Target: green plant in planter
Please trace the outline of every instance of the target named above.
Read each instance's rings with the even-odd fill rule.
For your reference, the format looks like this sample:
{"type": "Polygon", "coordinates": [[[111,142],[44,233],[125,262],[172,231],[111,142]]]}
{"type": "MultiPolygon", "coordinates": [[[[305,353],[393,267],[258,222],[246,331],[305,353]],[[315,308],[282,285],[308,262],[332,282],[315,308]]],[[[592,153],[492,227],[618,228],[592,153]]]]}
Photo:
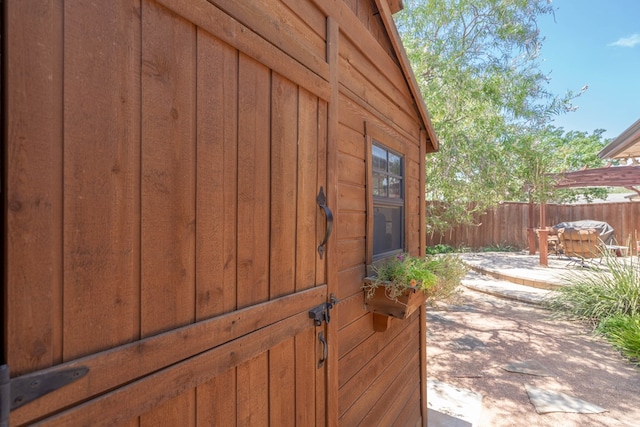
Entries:
{"type": "Polygon", "coordinates": [[[368,278],[363,287],[367,299],[371,298],[379,286],[385,286],[385,293],[389,299],[395,300],[409,288],[415,288],[426,292],[437,284],[438,278],[432,271],[430,267],[431,261],[426,258],[420,258],[411,256],[407,254],[401,254],[373,268],[375,276],[368,278]]]}
{"type": "Polygon", "coordinates": [[[386,296],[390,299],[395,300],[409,288],[414,288],[422,291],[430,298],[445,298],[451,295],[467,271],[460,258],[452,254],[437,256],[429,256],[424,258],[411,256],[407,254],[401,254],[373,268],[375,276],[367,279],[363,286],[367,300],[372,297],[379,286],[384,286],[386,296]]]}

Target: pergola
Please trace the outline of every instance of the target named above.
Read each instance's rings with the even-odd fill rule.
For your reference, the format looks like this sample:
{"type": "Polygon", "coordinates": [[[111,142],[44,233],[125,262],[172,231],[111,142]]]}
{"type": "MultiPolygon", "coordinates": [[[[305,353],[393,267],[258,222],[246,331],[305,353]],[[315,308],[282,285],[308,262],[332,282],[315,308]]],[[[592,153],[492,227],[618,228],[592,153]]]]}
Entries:
{"type": "MultiPolygon", "coordinates": [[[[627,160],[627,166],[612,166],[561,173],[553,175],[557,180],[555,188],[564,188],[605,187],[624,187],[640,194],[640,190],[635,187],[640,186],[640,139],[640,119],[639,119],[598,153],[599,157],[606,159],[627,160]]],[[[546,241],[548,234],[546,226],[545,204],[540,204],[540,227],[538,231],[540,241],[546,241]]],[[[529,241],[530,253],[535,254],[535,234],[534,225],[530,223],[529,241]]],[[[540,265],[547,265],[547,245],[540,245],[540,265]]],[[[530,208],[530,217],[533,222],[533,204],[530,208]]]]}

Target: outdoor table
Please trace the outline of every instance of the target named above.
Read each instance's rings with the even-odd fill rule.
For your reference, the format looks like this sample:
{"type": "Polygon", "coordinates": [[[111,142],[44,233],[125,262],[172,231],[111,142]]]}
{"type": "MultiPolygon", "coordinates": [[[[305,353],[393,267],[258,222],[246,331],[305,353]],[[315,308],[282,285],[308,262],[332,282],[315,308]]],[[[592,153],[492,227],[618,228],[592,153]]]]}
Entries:
{"type": "Polygon", "coordinates": [[[613,253],[618,256],[627,256],[628,252],[628,248],[627,246],[619,245],[605,245],[605,248],[613,253]],[[617,254],[619,253],[620,255],[617,254]]]}

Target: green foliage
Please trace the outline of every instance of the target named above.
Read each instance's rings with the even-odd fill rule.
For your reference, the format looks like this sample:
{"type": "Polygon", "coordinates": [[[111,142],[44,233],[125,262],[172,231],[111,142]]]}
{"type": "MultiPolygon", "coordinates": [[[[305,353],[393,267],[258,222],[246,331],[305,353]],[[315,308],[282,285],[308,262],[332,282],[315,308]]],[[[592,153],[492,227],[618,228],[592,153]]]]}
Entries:
{"type": "Polygon", "coordinates": [[[637,363],[640,363],[640,315],[618,315],[603,320],[598,327],[598,331],[606,337],[624,355],[637,363]]]}
{"type": "Polygon", "coordinates": [[[618,258],[609,254],[605,254],[605,260],[608,271],[594,271],[587,274],[574,274],[568,278],[569,285],[559,289],[548,301],[548,307],[560,314],[572,319],[588,321],[626,356],[636,360],[640,360],[640,263],[633,258],[618,258]]]}
{"type": "Polygon", "coordinates": [[[576,273],[566,277],[570,285],[560,288],[549,302],[550,308],[571,318],[589,321],[596,325],[606,318],[618,315],[640,315],[640,266],[635,258],[619,258],[605,253],[604,260],[607,270],[576,273]]]}
{"type": "Polygon", "coordinates": [[[427,302],[432,305],[439,301],[446,301],[452,298],[456,293],[461,281],[468,272],[468,268],[456,254],[444,254],[433,257],[430,266],[431,271],[438,277],[438,282],[428,292],[428,297],[427,302]]]}
{"type": "Polygon", "coordinates": [[[585,167],[587,158],[595,160],[602,131],[591,136],[558,130],[550,126],[553,116],[575,110],[572,102],[584,89],[559,96],[547,91],[549,77],[540,71],[540,47],[543,39],[535,22],[540,16],[553,13],[553,7],[548,0],[517,0],[497,2],[493,0],[404,0],[404,10],[396,15],[396,22],[440,142],[439,152],[428,155],[426,169],[427,199],[441,204],[429,204],[427,214],[428,232],[441,232],[457,224],[470,224],[475,212],[483,212],[504,200],[547,201],[553,197],[553,180],[547,173],[585,167]]]}
{"type": "Polygon", "coordinates": [[[386,295],[391,299],[396,299],[405,292],[408,287],[416,287],[425,292],[430,300],[437,300],[449,298],[454,292],[468,270],[457,255],[449,254],[438,256],[414,257],[404,253],[383,263],[375,268],[375,276],[363,285],[367,298],[371,297],[378,286],[385,286],[386,295]]]}
{"type": "Polygon", "coordinates": [[[452,246],[445,244],[438,244],[432,247],[426,247],[426,254],[429,255],[443,254],[447,253],[451,253],[455,252],[455,250],[452,246]]]}
{"type": "Polygon", "coordinates": [[[514,246],[510,245],[506,243],[501,243],[503,244],[498,244],[486,246],[479,249],[479,252],[518,252],[521,250],[520,249],[514,246]]]}

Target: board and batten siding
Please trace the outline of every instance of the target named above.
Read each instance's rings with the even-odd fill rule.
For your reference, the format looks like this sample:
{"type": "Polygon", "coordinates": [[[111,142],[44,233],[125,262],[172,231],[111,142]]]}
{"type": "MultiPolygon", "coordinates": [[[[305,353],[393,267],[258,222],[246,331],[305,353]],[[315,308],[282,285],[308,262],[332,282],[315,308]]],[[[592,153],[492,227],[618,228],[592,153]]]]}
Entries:
{"type": "Polygon", "coordinates": [[[86,366],[90,372],[74,383],[11,412],[11,426],[43,421],[45,425],[96,424],[145,425],[426,425],[426,317],[422,309],[405,321],[392,321],[387,332],[373,332],[372,314],[364,310],[361,286],[368,260],[367,126],[385,134],[400,147],[405,160],[406,251],[424,255],[424,162],[428,133],[380,12],[390,16],[386,0],[119,0],[115,1],[7,0],[3,3],[5,20],[6,168],[6,257],[4,359],[14,377],[86,366]],[[324,258],[316,251],[326,232],[325,217],[315,201],[321,187],[336,218],[324,258]],[[313,325],[307,310],[328,300],[331,293],[338,298],[330,324],[313,325]],[[321,337],[329,342],[325,364],[318,361],[325,356],[321,337]]]}

